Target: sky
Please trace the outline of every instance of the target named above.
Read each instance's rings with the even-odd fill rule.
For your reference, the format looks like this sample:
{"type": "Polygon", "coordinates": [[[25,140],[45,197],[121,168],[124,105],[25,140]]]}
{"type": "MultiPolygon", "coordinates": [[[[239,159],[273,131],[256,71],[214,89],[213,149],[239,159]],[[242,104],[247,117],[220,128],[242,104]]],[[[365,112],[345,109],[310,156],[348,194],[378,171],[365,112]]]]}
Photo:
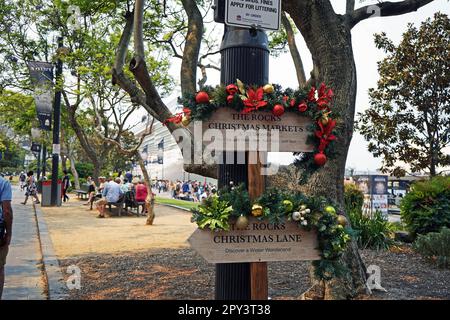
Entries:
{"type": "MultiPolygon", "coordinates": [[[[421,8],[417,12],[391,17],[377,17],[365,20],[353,28],[352,32],[354,56],[357,70],[357,80],[358,84],[356,104],[356,112],[361,112],[369,106],[368,93],[369,88],[375,87],[378,79],[377,64],[385,56],[383,52],[375,47],[373,34],[385,31],[388,37],[398,44],[403,33],[406,29],[409,22],[418,25],[428,17],[433,17],[434,13],[439,11],[450,15],[450,5],[448,0],[436,0],[421,8]]],[[[381,159],[375,158],[367,150],[367,143],[362,136],[355,132],[350,148],[346,166],[353,168],[358,171],[366,171],[375,172],[381,165],[381,159]]],[[[290,54],[286,53],[276,58],[271,57],[269,68],[269,79],[271,83],[276,83],[285,87],[298,88],[294,66],[290,54]],[[289,74],[286,70],[293,70],[289,74]]],[[[311,56],[299,32],[296,38],[307,76],[312,68],[312,61],[311,56]]],[[[283,164],[290,164],[293,160],[292,154],[271,153],[268,160],[283,164]]],[[[214,86],[220,82],[219,72],[208,71],[208,84],[214,86]]],[[[331,0],[335,11],[340,14],[345,12],[345,0],[331,0]]],[[[374,4],[378,1],[370,1],[358,0],[356,8],[374,4]]],[[[175,75],[179,73],[179,64],[175,63],[172,67],[175,75]]],[[[223,34],[218,29],[218,34],[223,34]]],[[[217,63],[217,59],[211,59],[217,63]]]]}
{"type": "MultiPolygon", "coordinates": [[[[398,44],[401,39],[403,33],[406,29],[409,22],[418,25],[427,18],[433,16],[435,12],[440,11],[450,15],[450,3],[446,0],[436,0],[415,12],[404,15],[391,17],[378,17],[369,19],[361,22],[352,29],[353,47],[355,60],[357,71],[357,80],[358,84],[356,104],[356,112],[360,112],[366,109],[369,105],[368,94],[368,89],[375,87],[378,79],[377,62],[383,59],[384,53],[375,47],[373,34],[385,31],[388,37],[398,44]]],[[[347,167],[355,168],[358,171],[374,171],[381,166],[381,158],[375,158],[367,150],[367,143],[361,135],[354,133],[347,160],[347,167]]],[[[278,83],[291,87],[296,85],[296,80],[294,71],[289,56],[285,56],[271,60],[271,65],[289,65],[293,71],[290,77],[286,77],[285,67],[270,68],[270,78],[271,82],[278,83]]],[[[299,47],[306,70],[311,70],[312,66],[312,60],[305,43],[299,34],[296,39],[299,47]]],[[[345,9],[345,1],[341,0],[332,1],[336,13],[344,13],[345,9]]],[[[285,155],[273,155],[272,160],[285,164],[289,163],[292,158],[285,155]]],[[[358,1],[363,3],[356,6],[368,5],[377,1],[358,1]]]]}

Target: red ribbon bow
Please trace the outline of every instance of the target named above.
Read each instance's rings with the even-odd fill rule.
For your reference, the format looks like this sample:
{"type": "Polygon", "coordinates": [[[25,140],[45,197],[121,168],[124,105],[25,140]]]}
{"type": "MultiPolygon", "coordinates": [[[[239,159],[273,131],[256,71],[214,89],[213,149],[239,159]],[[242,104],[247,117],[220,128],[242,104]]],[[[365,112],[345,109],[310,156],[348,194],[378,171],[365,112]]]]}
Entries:
{"type": "Polygon", "coordinates": [[[316,137],[320,139],[320,144],[318,148],[318,152],[323,152],[328,145],[331,141],[336,140],[336,136],[332,134],[332,132],[336,125],[336,121],[330,118],[327,124],[323,125],[320,120],[317,122],[319,127],[320,127],[320,130],[316,130],[315,133],[316,137]]]}
{"type": "Polygon", "coordinates": [[[183,115],[190,116],[191,112],[191,110],[190,109],[185,107],[184,109],[183,107],[183,112],[178,113],[171,117],[165,120],[163,123],[164,126],[168,124],[166,123],[171,123],[178,124],[182,122],[183,115]]]}

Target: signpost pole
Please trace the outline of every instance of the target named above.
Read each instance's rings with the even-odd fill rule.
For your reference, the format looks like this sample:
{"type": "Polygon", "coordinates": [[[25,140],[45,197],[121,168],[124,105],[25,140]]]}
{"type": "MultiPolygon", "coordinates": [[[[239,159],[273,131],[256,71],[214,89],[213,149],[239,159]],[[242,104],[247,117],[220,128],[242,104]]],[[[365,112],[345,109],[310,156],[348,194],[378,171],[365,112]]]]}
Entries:
{"type": "MultiPolygon", "coordinates": [[[[262,163],[267,163],[267,152],[256,152],[252,155],[249,151],[249,159],[257,159],[256,165],[251,163],[248,166],[248,189],[251,200],[258,198],[265,190],[265,176],[261,175],[262,163]]],[[[251,300],[268,300],[268,279],[267,262],[254,262],[250,264],[250,276],[251,296],[251,300]]]]}
{"type": "MultiPolygon", "coordinates": [[[[225,32],[221,47],[221,83],[225,85],[233,83],[238,79],[248,84],[263,85],[268,83],[269,53],[267,34],[260,30],[225,26],[225,32]]],[[[217,300],[247,300],[252,298],[267,299],[267,280],[259,283],[264,288],[259,288],[256,280],[267,279],[267,264],[233,263],[235,264],[216,264],[216,289],[215,296],[217,300]]],[[[242,164],[235,163],[238,158],[238,153],[234,152],[228,155],[224,152],[224,164],[219,165],[219,187],[228,186],[232,181],[235,186],[243,182],[256,198],[264,189],[264,183],[260,181],[256,187],[253,185],[255,181],[260,179],[259,175],[254,173],[256,166],[248,166],[249,153],[245,155],[246,162],[242,164]],[[231,158],[235,159],[233,163],[225,163],[231,158]]]]}
{"type": "MultiPolygon", "coordinates": [[[[59,159],[60,137],[60,127],[61,105],[61,92],[60,83],[57,82],[61,80],[62,72],[62,60],[58,58],[56,68],[56,89],[54,103],[54,112],[53,141],[52,168],[51,196],[51,206],[56,206],[58,197],[58,175],[59,159]]],[[[58,36],[58,48],[63,48],[63,38],[58,36]]]]}

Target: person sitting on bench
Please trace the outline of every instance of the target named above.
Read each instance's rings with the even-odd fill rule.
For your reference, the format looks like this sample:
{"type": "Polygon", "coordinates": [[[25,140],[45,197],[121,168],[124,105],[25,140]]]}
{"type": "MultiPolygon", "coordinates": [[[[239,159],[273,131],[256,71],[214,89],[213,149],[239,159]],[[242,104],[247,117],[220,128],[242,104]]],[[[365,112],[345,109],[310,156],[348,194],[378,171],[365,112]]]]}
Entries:
{"type": "Polygon", "coordinates": [[[102,198],[96,202],[96,206],[99,213],[98,218],[104,218],[105,216],[105,209],[107,204],[110,203],[117,203],[123,194],[123,193],[120,186],[121,179],[116,177],[115,181],[111,181],[106,183],[102,192],[102,198]]]}
{"type": "Polygon", "coordinates": [[[136,204],[138,208],[138,214],[139,212],[139,207],[141,204],[142,208],[142,214],[145,210],[145,202],[148,194],[148,190],[146,185],[144,181],[142,180],[141,179],[135,187],[135,198],[136,204]]]}
{"type": "MultiPolygon", "coordinates": [[[[96,195],[97,189],[97,187],[94,180],[90,176],[87,178],[88,190],[88,198],[87,202],[82,205],[89,205],[93,202],[96,195]]],[[[99,177],[100,184],[101,183],[105,181],[104,177],[99,177]]]]}

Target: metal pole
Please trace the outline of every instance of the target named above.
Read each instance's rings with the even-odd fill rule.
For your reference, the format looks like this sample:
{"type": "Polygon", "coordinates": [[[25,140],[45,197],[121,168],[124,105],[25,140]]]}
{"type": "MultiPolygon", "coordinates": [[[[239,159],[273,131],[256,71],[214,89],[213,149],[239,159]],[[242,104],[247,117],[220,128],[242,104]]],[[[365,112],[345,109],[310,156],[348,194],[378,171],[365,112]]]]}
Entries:
{"type": "MultiPolygon", "coordinates": [[[[260,30],[240,28],[225,26],[225,32],[221,47],[221,83],[225,85],[233,83],[238,79],[247,84],[256,85],[263,85],[268,83],[269,59],[268,39],[266,33],[260,30]]],[[[251,288],[250,263],[235,263],[231,264],[216,264],[216,285],[215,298],[218,300],[248,300],[252,298],[251,288]]],[[[225,163],[219,166],[219,188],[226,186],[232,181],[236,185],[243,183],[248,187],[248,155],[246,155],[246,164],[236,164],[238,157],[236,151],[233,155],[234,163],[225,163]]],[[[224,153],[224,160],[228,157],[224,153]]]]}
{"type": "Polygon", "coordinates": [[[47,154],[46,147],[43,143],[42,150],[42,160],[41,158],[42,165],[42,171],[41,173],[43,179],[46,175],[46,164],[47,154]]]}
{"type": "MultiPolygon", "coordinates": [[[[53,137],[53,143],[52,166],[52,171],[51,194],[51,206],[56,206],[58,202],[58,171],[59,165],[60,143],[60,127],[61,105],[61,82],[60,84],[62,73],[62,60],[58,58],[56,66],[56,89],[54,103],[54,114],[53,137]]],[[[58,36],[58,48],[63,48],[63,38],[58,36]]]]}
{"type": "Polygon", "coordinates": [[[41,170],[41,156],[42,150],[38,150],[40,151],[37,154],[37,170],[36,175],[37,173],[37,178],[38,182],[40,180],[41,170]]]}

